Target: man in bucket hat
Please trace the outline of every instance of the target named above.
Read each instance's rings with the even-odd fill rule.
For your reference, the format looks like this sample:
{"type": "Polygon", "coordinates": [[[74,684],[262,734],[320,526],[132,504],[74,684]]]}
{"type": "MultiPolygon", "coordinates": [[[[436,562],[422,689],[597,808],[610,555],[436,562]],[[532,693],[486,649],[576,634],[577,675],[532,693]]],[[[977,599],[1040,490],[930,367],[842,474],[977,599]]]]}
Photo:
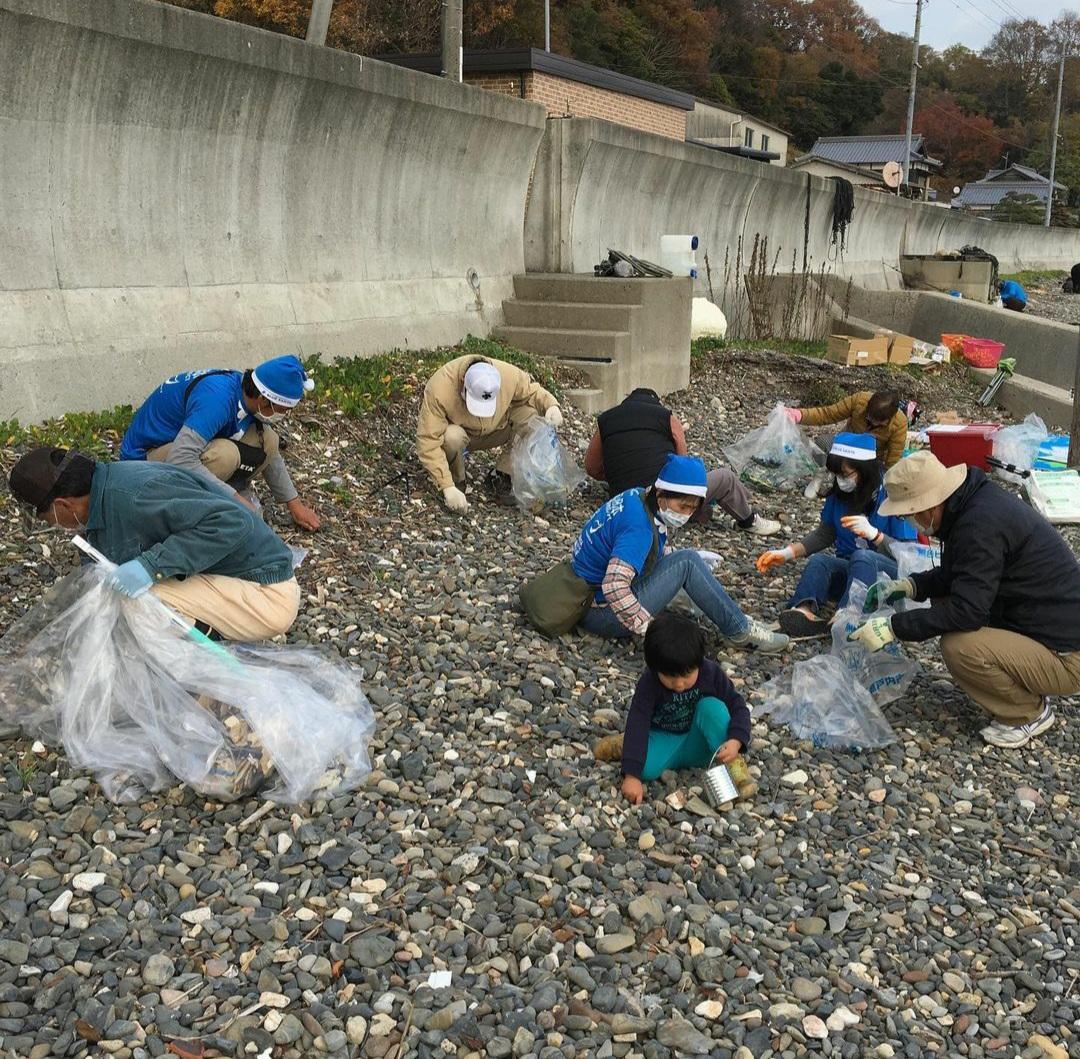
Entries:
{"type": "Polygon", "coordinates": [[[909,517],[921,531],[942,540],[941,567],[874,586],[867,595],[866,611],[906,598],[931,602],[931,607],[871,619],[848,637],[876,651],[895,639],[918,642],[940,635],[943,658],[958,685],[993,718],[980,734],[990,744],[1008,748],[1021,747],[1052,726],[1056,717],[1047,697],[1080,694],[1080,563],[1059,533],[1031,507],[990,481],[982,470],[961,465],[946,468],[932,453],[923,451],[903,459],[884,478],[888,496],[881,513],[909,517]]]}
{"type": "Polygon", "coordinates": [[[258,512],[258,504],[250,488],[253,477],[262,475],[276,501],[286,505],[294,522],[303,529],[316,530],[320,524],[319,516],[301,500],[281,456],[279,438],[272,425],[279,424],[315,385],[295,355],[285,355],[268,360],[252,370],[207,369],[176,374],[159,386],[138,409],[122,442],[119,459],[164,462],[189,470],[210,483],[224,482],[238,500],[258,512]]]}

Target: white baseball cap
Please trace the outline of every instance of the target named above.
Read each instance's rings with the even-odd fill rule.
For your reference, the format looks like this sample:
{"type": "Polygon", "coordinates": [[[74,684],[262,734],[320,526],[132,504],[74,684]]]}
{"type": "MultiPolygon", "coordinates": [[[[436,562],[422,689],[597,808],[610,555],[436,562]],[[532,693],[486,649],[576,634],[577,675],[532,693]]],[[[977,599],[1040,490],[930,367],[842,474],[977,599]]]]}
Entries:
{"type": "Polygon", "coordinates": [[[479,418],[487,418],[495,413],[498,397],[501,387],[501,376],[497,368],[491,363],[481,361],[475,363],[468,368],[464,377],[464,397],[469,413],[479,418]]]}

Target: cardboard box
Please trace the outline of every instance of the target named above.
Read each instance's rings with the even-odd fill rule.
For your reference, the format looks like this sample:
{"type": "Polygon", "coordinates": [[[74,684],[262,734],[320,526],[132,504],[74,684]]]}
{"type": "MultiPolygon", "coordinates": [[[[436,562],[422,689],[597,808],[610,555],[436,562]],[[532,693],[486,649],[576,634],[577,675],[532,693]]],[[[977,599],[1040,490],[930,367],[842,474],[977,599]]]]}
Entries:
{"type": "Polygon", "coordinates": [[[826,354],[827,359],[833,362],[854,366],[868,366],[888,363],[888,339],[883,335],[878,335],[873,338],[863,338],[846,335],[837,334],[830,336],[826,354]]]}
{"type": "Polygon", "coordinates": [[[892,364],[903,365],[907,364],[911,361],[914,349],[915,341],[914,337],[883,328],[878,328],[876,333],[886,337],[889,343],[888,356],[888,362],[892,364]]]}

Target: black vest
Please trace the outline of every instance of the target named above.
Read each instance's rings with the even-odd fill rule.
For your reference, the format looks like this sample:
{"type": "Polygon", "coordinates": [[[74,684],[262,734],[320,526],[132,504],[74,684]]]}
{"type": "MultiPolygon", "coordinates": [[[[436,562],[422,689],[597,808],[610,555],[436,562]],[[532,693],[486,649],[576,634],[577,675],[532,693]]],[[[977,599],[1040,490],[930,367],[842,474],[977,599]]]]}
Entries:
{"type": "Polygon", "coordinates": [[[651,488],[670,454],[675,453],[675,444],[670,427],[671,413],[651,392],[635,390],[617,406],[602,413],[597,419],[601,439],[605,476],[612,496],[631,488],[651,488]]]}

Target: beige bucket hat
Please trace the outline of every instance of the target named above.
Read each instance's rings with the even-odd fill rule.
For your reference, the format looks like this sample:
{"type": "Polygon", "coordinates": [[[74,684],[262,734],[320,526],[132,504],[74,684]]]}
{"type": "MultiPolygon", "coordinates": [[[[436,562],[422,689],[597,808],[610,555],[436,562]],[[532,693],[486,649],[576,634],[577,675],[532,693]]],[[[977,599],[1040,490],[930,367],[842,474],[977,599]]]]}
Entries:
{"type": "Polygon", "coordinates": [[[888,496],[879,509],[882,515],[904,516],[931,509],[944,501],[956,491],[965,481],[968,469],[964,464],[948,467],[944,466],[934,454],[928,451],[920,451],[899,461],[885,474],[884,483],[888,496]]]}

